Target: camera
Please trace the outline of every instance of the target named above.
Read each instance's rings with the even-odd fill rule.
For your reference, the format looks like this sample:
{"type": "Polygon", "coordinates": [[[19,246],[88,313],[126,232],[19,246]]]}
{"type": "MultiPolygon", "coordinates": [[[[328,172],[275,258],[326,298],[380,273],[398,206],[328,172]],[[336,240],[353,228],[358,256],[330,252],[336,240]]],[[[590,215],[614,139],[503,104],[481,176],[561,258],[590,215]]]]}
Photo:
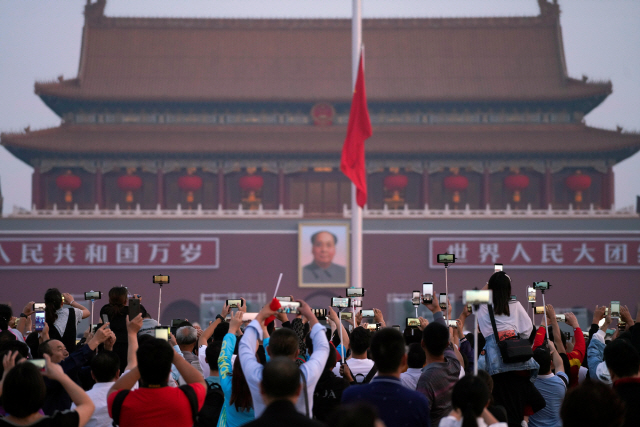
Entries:
{"type": "Polygon", "coordinates": [[[279,301],[285,301],[289,302],[292,301],[292,300],[291,296],[278,296],[275,298],[279,301]]]}
{"type": "Polygon", "coordinates": [[[347,288],[346,291],[346,296],[351,298],[356,297],[363,297],[365,292],[364,288],[347,288]]]}
{"type": "Polygon", "coordinates": [[[498,272],[503,271],[503,264],[499,263],[495,263],[497,264],[494,264],[494,272],[498,272]]]}
{"type": "Polygon", "coordinates": [[[101,299],[102,295],[101,291],[91,291],[89,292],[85,292],[84,295],[84,299],[87,300],[92,300],[101,299]]]}
{"type": "Polygon", "coordinates": [[[536,291],[534,287],[527,287],[527,290],[528,302],[533,304],[534,303],[536,302],[536,291]]]}
{"type": "Polygon", "coordinates": [[[433,283],[431,282],[424,282],[422,286],[422,299],[423,303],[427,304],[431,304],[433,300],[433,283]]]}
{"type": "Polygon", "coordinates": [[[413,291],[412,294],[412,304],[416,307],[418,307],[420,305],[420,301],[421,297],[420,291],[413,291]]]}
{"type": "Polygon", "coordinates": [[[537,306],[539,307],[535,307],[535,314],[544,314],[545,310],[544,306],[537,306]]]}
{"type": "Polygon", "coordinates": [[[226,305],[230,308],[238,308],[243,307],[243,300],[241,299],[227,299],[226,301],[226,305]]]}
{"type": "Polygon", "coordinates": [[[44,303],[34,303],[33,306],[33,311],[36,312],[44,312],[46,308],[46,304],[44,303]]]}
{"type": "Polygon", "coordinates": [[[443,264],[455,263],[455,254],[450,254],[447,253],[443,254],[437,254],[437,263],[445,263],[443,264]]]}
{"type": "Polygon", "coordinates": [[[420,326],[420,322],[419,318],[413,317],[409,317],[407,318],[406,319],[406,327],[411,328],[417,328],[420,326]]]}
{"type": "Polygon", "coordinates": [[[546,281],[539,281],[537,282],[533,282],[533,288],[536,290],[547,290],[552,286],[546,281]]]}
{"type": "Polygon", "coordinates": [[[470,304],[474,305],[487,304],[493,304],[492,294],[492,290],[467,290],[463,292],[463,304],[470,304]]]}
{"type": "Polygon", "coordinates": [[[300,302],[286,301],[281,301],[281,307],[276,311],[280,313],[293,314],[299,314],[300,302]]]}
{"type": "Polygon", "coordinates": [[[348,308],[350,305],[350,298],[334,297],[332,297],[331,302],[331,307],[342,308],[348,308]]]}
{"type": "Polygon", "coordinates": [[[362,317],[374,317],[375,314],[373,309],[369,309],[371,310],[360,310],[362,317]]]}
{"type": "Polygon", "coordinates": [[[170,277],[167,275],[153,275],[152,277],[154,285],[155,284],[161,284],[159,285],[168,284],[170,281],[170,277]]]}

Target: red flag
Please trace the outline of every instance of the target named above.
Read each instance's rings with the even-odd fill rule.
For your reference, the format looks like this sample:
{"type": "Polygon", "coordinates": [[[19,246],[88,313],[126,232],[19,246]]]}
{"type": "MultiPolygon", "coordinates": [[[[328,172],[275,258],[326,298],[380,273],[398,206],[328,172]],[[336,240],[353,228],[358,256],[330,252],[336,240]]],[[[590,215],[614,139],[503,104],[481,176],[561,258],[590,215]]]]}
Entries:
{"type": "Polygon", "coordinates": [[[367,106],[363,65],[363,55],[361,53],[355,87],[353,95],[349,118],[347,133],[343,147],[340,170],[356,185],[357,193],[356,199],[359,206],[364,208],[367,198],[367,190],[364,145],[365,140],[372,135],[371,123],[367,106]]]}

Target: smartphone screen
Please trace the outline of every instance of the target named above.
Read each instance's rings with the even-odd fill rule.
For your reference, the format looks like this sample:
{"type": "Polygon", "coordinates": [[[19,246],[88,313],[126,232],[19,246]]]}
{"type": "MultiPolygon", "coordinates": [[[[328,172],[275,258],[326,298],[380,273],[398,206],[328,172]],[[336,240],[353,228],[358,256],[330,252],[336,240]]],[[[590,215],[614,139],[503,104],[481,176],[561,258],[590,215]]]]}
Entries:
{"type": "Polygon", "coordinates": [[[454,263],[455,261],[455,255],[453,254],[438,254],[437,257],[437,262],[440,263],[454,263]]]}
{"type": "Polygon", "coordinates": [[[276,297],[277,300],[282,301],[290,301],[288,302],[292,301],[291,296],[280,296],[276,297]]]}
{"type": "Polygon", "coordinates": [[[374,310],[370,309],[372,310],[361,310],[362,317],[374,317],[374,310]]]}
{"type": "Polygon", "coordinates": [[[492,304],[492,290],[467,290],[463,292],[463,304],[492,304]]]}
{"type": "Polygon", "coordinates": [[[154,275],[153,278],[153,283],[158,284],[168,284],[170,281],[170,277],[167,275],[154,275]]]}
{"type": "Polygon", "coordinates": [[[367,329],[371,331],[376,331],[380,328],[379,327],[376,323],[370,323],[372,324],[367,324],[367,329]]]}
{"type": "Polygon", "coordinates": [[[90,300],[101,299],[101,291],[92,291],[90,292],[85,292],[84,295],[85,300],[90,300]]]}
{"type": "Polygon", "coordinates": [[[34,303],[33,306],[33,311],[36,312],[44,312],[46,307],[45,303],[34,303]]]}
{"type": "Polygon", "coordinates": [[[544,307],[542,306],[538,306],[540,307],[535,307],[535,314],[544,314],[544,307]]]}
{"type": "Polygon", "coordinates": [[[494,265],[494,272],[498,272],[503,271],[503,264],[497,263],[495,264],[494,265]]]}
{"type": "Polygon", "coordinates": [[[357,300],[353,299],[355,300],[351,300],[351,305],[352,303],[353,307],[362,307],[362,300],[357,300]]]}
{"type": "Polygon", "coordinates": [[[327,309],[313,309],[313,312],[317,319],[321,320],[326,319],[327,313],[327,309]]]}
{"type": "Polygon", "coordinates": [[[350,298],[333,297],[331,300],[331,305],[332,307],[343,308],[348,308],[350,303],[350,298]]]}
{"type": "Polygon", "coordinates": [[[39,331],[38,332],[42,331],[45,325],[45,313],[43,312],[36,312],[35,315],[35,331],[39,331]]]}
{"type": "Polygon", "coordinates": [[[450,327],[457,328],[457,324],[456,320],[447,320],[447,326],[450,327]]]}
{"type": "Polygon", "coordinates": [[[610,309],[611,313],[611,317],[619,317],[620,307],[620,302],[618,301],[611,301],[610,309]]]}
{"type": "Polygon", "coordinates": [[[412,304],[415,306],[419,306],[420,304],[420,300],[421,296],[420,291],[413,291],[412,296],[412,304]]]}
{"type": "Polygon", "coordinates": [[[353,317],[353,313],[350,311],[346,311],[348,312],[341,312],[340,315],[341,320],[351,320],[353,317]]]}
{"type": "Polygon", "coordinates": [[[549,288],[549,282],[541,281],[537,282],[534,282],[533,285],[534,289],[541,290],[548,290],[549,288]]]}
{"type": "Polygon", "coordinates": [[[559,322],[565,322],[565,315],[563,314],[557,314],[556,316],[556,320],[559,322]]]}
{"type": "Polygon", "coordinates": [[[407,318],[406,319],[406,326],[410,328],[416,328],[420,325],[420,321],[419,318],[415,318],[409,317],[407,318]]]}
{"type": "Polygon", "coordinates": [[[154,332],[155,338],[162,339],[166,341],[168,341],[169,337],[169,329],[165,326],[159,326],[155,328],[154,332]]]}
{"type": "Polygon", "coordinates": [[[446,308],[447,304],[447,297],[445,293],[440,293],[439,296],[439,304],[442,309],[446,308]]]}
{"type": "Polygon", "coordinates": [[[42,371],[46,370],[45,369],[46,363],[45,359],[27,359],[28,362],[33,364],[39,369],[42,371]]]}
{"type": "Polygon", "coordinates": [[[242,300],[240,299],[227,299],[226,302],[229,308],[238,308],[242,307],[242,300]]]}
{"type": "Polygon", "coordinates": [[[293,314],[299,314],[300,302],[286,301],[282,301],[280,302],[281,306],[281,307],[276,311],[280,313],[293,314]]]}
{"type": "MultiPolygon", "coordinates": [[[[102,318],[103,324],[105,324],[109,322],[108,315],[106,314],[102,314],[102,318]]],[[[106,329],[109,329],[108,325],[106,329]]]]}
{"type": "Polygon", "coordinates": [[[527,288],[528,302],[532,303],[535,303],[536,301],[536,291],[533,287],[529,287],[527,288]]]}
{"type": "Polygon", "coordinates": [[[349,297],[363,297],[364,295],[364,289],[362,288],[347,288],[346,291],[346,296],[349,297]]]}
{"type": "Polygon", "coordinates": [[[431,303],[433,300],[433,283],[431,282],[424,282],[422,286],[422,296],[423,302],[427,303],[431,303]]]}

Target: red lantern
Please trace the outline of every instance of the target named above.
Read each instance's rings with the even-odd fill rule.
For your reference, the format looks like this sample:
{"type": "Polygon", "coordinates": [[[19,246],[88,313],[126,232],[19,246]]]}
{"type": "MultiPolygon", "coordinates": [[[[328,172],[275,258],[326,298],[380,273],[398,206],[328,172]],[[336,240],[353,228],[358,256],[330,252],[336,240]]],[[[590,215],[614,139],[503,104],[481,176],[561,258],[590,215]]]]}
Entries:
{"type": "Polygon", "coordinates": [[[65,200],[68,204],[72,202],[72,192],[78,190],[81,186],[81,181],[80,177],[72,174],[71,170],[67,170],[66,174],[58,176],[56,179],[56,183],[57,187],[65,192],[65,200]]]}
{"type": "Polygon", "coordinates": [[[127,203],[133,203],[133,192],[141,188],[142,186],[142,179],[136,175],[129,174],[118,177],[117,181],[117,185],[122,191],[126,191],[126,199],[127,203]]]}
{"type": "Polygon", "coordinates": [[[187,197],[186,199],[188,203],[192,203],[194,200],[193,192],[199,190],[202,186],[203,182],[201,177],[189,174],[190,175],[185,175],[178,178],[178,185],[183,191],[187,192],[187,197]]]}
{"type": "Polygon", "coordinates": [[[398,191],[402,190],[406,188],[408,184],[408,176],[401,174],[394,174],[384,177],[384,188],[390,191],[398,191]]]}
{"type": "Polygon", "coordinates": [[[530,182],[529,177],[522,174],[518,173],[511,175],[507,176],[504,180],[504,184],[506,188],[514,192],[513,198],[514,202],[519,202],[521,199],[520,195],[520,191],[525,189],[529,186],[530,182]]]}
{"type": "Polygon", "coordinates": [[[259,203],[259,201],[256,197],[256,192],[261,190],[264,184],[264,180],[262,176],[258,175],[244,175],[239,180],[239,185],[242,190],[249,192],[248,197],[243,200],[251,205],[259,203]]]}
{"type": "Polygon", "coordinates": [[[590,176],[584,175],[579,170],[574,174],[567,177],[565,183],[567,187],[571,190],[576,192],[575,197],[575,201],[578,203],[582,202],[582,192],[588,189],[591,185],[592,180],[590,176]]]}
{"type": "Polygon", "coordinates": [[[459,192],[467,189],[469,182],[467,178],[460,175],[455,174],[445,177],[444,182],[444,186],[447,190],[454,191],[453,198],[452,197],[454,203],[460,203],[460,196],[459,192]]]}

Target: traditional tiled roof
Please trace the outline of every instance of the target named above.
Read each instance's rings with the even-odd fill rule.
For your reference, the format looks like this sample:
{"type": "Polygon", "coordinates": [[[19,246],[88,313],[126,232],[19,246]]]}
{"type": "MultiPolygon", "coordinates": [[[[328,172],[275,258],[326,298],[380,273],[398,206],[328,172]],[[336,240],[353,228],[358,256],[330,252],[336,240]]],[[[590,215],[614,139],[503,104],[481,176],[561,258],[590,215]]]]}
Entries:
{"type": "MultiPolygon", "coordinates": [[[[312,126],[222,126],[136,125],[69,125],[24,133],[0,135],[0,143],[25,161],[30,156],[43,157],[64,155],[79,156],[104,156],[149,155],[156,156],[179,155],[251,156],[272,155],[320,155],[339,156],[346,129],[341,126],[324,127],[312,126]]],[[[374,127],[374,134],[366,143],[367,156],[385,155],[406,156],[512,156],[523,157],[533,155],[583,157],[594,155],[620,160],[640,150],[640,134],[611,131],[588,127],[582,124],[548,125],[460,125],[419,127],[401,126],[374,127]]]]}
{"type": "MultiPolygon", "coordinates": [[[[286,102],[307,101],[349,102],[351,90],[351,21],[346,19],[212,19],[134,18],[108,17],[103,15],[104,1],[87,6],[78,78],[35,84],[36,93],[42,96],[81,100],[134,101],[282,101],[286,102]]],[[[373,102],[412,102],[570,100],[606,95],[611,92],[611,83],[592,83],[569,78],[566,71],[558,11],[548,4],[540,16],[507,18],[365,19],[363,25],[363,39],[366,46],[366,77],[368,98],[373,102]]]]}

